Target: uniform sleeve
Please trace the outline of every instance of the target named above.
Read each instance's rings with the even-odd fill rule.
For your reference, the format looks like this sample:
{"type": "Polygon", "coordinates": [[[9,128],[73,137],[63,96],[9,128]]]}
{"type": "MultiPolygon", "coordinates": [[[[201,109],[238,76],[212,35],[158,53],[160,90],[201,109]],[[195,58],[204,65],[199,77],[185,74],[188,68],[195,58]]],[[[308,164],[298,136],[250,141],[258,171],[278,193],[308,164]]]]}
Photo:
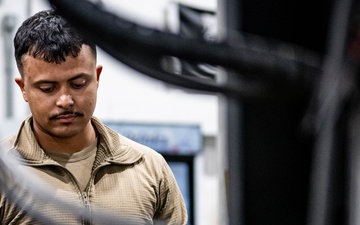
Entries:
{"type": "Polygon", "coordinates": [[[186,225],[188,220],[188,216],[184,200],[180,190],[177,184],[174,176],[169,166],[165,160],[163,160],[163,178],[160,182],[159,187],[159,196],[160,200],[159,203],[159,207],[155,215],[154,222],[155,225],[186,225]]]}
{"type": "Polygon", "coordinates": [[[0,221],[4,221],[4,195],[1,185],[0,186],[0,221]]]}

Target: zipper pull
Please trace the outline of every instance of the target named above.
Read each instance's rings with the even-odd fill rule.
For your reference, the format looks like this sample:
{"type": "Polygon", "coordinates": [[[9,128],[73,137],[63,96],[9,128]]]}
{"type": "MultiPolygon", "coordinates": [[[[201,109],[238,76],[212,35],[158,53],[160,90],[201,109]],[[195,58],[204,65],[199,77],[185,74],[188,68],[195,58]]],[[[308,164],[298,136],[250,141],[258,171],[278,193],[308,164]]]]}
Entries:
{"type": "Polygon", "coordinates": [[[86,193],[87,192],[83,192],[82,194],[83,198],[83,201],[85,206],[89,206],[90,205],[88,197],[86,193]]]}

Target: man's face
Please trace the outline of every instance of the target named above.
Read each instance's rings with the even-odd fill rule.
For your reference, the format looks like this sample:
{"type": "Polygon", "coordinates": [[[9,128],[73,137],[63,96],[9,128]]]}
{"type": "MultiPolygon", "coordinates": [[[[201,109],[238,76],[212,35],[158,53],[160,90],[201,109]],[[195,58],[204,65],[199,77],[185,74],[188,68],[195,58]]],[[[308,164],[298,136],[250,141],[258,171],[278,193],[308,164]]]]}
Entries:
{"type": "Polygon", "coordinates": [[[84,44],[79,54],[76,58],[70,56],[66,57],[66,61],[59,64],[49,63],[40,58],[35,58],[30,55],[24,55],[22,59],[23,65],[23,79],[15,79],[21,89],[24,99],[29,105],[33,118],[33,123],[35,134],[48,135],[58,138],[70,138],[89,131],[88,127],[96,105],[97,93],[99,78],[102,68],[101,66],[96,67],[96,61],[91,53],[90,47],[84,44]]]}

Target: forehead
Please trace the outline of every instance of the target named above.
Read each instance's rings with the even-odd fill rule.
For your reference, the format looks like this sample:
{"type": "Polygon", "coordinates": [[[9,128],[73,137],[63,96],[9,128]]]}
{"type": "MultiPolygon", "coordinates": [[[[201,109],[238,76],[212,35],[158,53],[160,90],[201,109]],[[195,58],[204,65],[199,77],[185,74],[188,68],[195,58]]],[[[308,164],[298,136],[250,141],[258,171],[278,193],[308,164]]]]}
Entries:
{"type": "Polygon", "coordinates": [[[61,63],[49,62],[45,61],[43,58],[39,57],[34,58],[31,54],[25,54],[22,59],[23,69],[22,75],[25,80],[30,80],[45,79],[54,80],[69,79],[73,76],[77,76],[79,74],[88,74],[90,75],[94,73],[96,66],[96,60],[94,56],[91,51],[90,47],[84,45],[76,58],[71,55],[65,57],[66,61],[61,63]]]}

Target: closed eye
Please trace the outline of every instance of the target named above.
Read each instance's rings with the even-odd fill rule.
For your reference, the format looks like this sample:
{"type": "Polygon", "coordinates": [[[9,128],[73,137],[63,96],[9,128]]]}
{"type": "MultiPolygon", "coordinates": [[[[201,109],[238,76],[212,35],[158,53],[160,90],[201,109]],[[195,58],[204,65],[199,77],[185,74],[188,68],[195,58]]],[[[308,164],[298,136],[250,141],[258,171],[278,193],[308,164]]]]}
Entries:
{"type": "Polygon", "coordinates": [[[42,92],[47,93],[51,93],[56,87],[57,86],[53,85],[48,86],[50,85],[46,85],[44,86],[40,86],[39,88],[42,92]]]}
{"type": "Polygon", "coordinates": [[[72,81],[70,85],[75,89],[80,89],[86,85],[87,84],[86,80],[75,80],[77,81],[72,81]]]}

